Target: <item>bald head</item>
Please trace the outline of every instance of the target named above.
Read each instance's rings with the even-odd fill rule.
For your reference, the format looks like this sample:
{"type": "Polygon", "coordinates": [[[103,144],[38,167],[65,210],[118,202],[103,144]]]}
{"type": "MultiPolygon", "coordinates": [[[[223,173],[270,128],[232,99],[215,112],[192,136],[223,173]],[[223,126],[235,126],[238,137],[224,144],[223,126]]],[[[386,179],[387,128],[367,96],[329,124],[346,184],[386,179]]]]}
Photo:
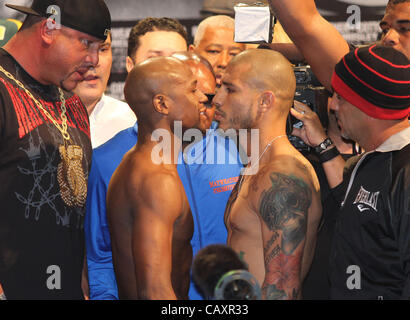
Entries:
{"type": "Polygon", "coordinates": [[[184,62],[188,65],[198,81],[198,88],[203,92],[207,94],[213,94],[215,90],[216,82],[214,73],[211,65],[205,58],[198,54],[193,52],[189,52],[178,52],[173,54],[172,56],[184,62]]]}
{"type": "Polygon", "coordinates": [[[283,55],[278,52],[272,50],[252,49],[243,52],[234,57],[228,67],[230,71],[235,70],[239,73],[236,73],[240,80],[255,89],[262,91],[268,90],[274,92],[276,97],[284,101],[289,102],[293,101],[296,87],[296,81],[292,65],[290,63],[283,55]]]}
{"type": "Polygon", "coordinates": [[[186,64],[179,60],[171,57],[156,57],[145,61],[135,66],[128,75],[126,81],[124,91],[125,98],[128,103],[138,118],[144,118],[155,113],[153,102],[154,97],[160,95],[167,97],[174,95],[175,87],[188,81],[194,82],[194,78],[190,69],[186,64]]]}

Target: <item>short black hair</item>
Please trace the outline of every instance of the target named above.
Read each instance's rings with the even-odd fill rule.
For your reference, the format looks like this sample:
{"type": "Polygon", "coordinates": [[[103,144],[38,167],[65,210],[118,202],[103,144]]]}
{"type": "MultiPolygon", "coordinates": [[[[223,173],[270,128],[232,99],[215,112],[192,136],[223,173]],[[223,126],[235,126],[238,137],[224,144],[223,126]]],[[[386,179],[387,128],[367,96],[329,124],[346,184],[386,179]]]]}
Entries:
{"type": "Polygon", "coordinates": [[[166,17],[158,18],[149,17],[139,21],[131,30],[128,39],[128,51],[127,53],[129,57],[133,58],[140,44],[139,42],[139,38],[149,32],[156,31],[171,31],[176,32],[182,36],[188,44],[188,37],[187,32],[182,24],[178,20],[166,17]]]}

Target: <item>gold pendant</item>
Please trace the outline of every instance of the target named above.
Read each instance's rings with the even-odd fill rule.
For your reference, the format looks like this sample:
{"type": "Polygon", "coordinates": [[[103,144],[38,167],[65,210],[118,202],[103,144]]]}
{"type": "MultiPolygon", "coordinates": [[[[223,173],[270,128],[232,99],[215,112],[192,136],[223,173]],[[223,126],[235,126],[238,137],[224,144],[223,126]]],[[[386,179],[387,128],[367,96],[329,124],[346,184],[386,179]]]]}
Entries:
{"type": "Polygon", "coordinates": [[[85,205],[87,193],[87,186],[81,163],[83,155],[83,151],[80,146],[70,145],[66,148],[63,144],[59,149],[61,160],[58,166],[57,178],[60,188],[61,197],[66,204],[71,207],[82,207],[85,205]]]}

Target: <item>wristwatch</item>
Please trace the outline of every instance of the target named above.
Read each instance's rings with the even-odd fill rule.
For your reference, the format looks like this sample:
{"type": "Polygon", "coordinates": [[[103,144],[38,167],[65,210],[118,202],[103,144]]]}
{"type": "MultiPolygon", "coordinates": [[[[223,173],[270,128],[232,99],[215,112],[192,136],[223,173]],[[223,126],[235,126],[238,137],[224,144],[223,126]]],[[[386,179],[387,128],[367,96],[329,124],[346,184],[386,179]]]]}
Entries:
{"type": "Polygon", "coordinates": [[[326,138],[325,140],[318,145],[314,147],[314,149],[317,154],[319,154],[325,150],[334,143],[332,141],[330,138],[326,138]]]}

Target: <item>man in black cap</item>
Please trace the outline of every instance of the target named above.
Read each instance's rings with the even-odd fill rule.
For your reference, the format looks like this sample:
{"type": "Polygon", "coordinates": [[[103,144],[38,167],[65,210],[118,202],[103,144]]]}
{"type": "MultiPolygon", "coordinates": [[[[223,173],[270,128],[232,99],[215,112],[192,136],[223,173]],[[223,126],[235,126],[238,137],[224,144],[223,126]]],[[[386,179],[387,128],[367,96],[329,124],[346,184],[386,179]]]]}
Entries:
{"type": "Polygon", "coordinates": [[[0,282],[8,299],[82,299],[81,280],[84,259],[84,243],[83,224],[88,175],[91,157],[90,133],[87,111],[78,97],[68,92],[74,89],[87,71],[98,64],[98,49],[106,37],[111,26],[110,14],[103,0],[34,0],[30,8],[12,5],[7,6],[29,15],[18,32],[0,51],[0,182],[0,201],[3,207],[0,212],[0,282]]]}
{"type": "Polygon", "coordinates": [[[330,270],[331,298],[342,299],[410,299],[410,125],[408,119],[410,112],[410,62],[404,54],[392,48],[373,45],[356,50],[346,55],[336,66],[331,83],[335,92],[330,108],[335,112],[343,136],[358,142],[366,152],[360,156],[349,159],[345,171],[344,184],[347,188],[341,188],[341,207],[336,224],[330,259],[330,270]]]}

